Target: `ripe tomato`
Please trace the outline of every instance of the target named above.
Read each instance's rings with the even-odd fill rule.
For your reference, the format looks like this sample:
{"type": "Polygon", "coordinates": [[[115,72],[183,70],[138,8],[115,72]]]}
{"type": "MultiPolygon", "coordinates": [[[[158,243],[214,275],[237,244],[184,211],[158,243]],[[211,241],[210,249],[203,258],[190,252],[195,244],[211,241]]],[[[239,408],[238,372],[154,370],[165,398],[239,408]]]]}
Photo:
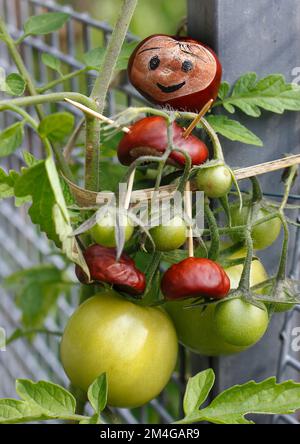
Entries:
{"type": "Polygon", "coordinates": [[[205,195],[211,198],[219,198],[225,196],[230,191],[232,183],[232,178],[231,173],[228,167],[221,165],[216,167],[200,169],[197,174],[196,179],[197,185],[199,190],[204,191],[205,195]]]}
{"type": "MultiPolygon", "coordinates": [[[[169,302],[164,306],[174,322],[180,342],[189,349],[196,353],[209,356],[217,356],[237,353],[246,350],[249,346],[239,346],[226,342],[216,330],[214,323],[216,305],[208,305],[203,313],[201,308],[185,309],[184,307],[189,304],[193,300],[185,300],[176,302],[169,302]]],[[[253,260],[251,267],[251,273],[250,280],[251,286],[257,285],[268,278],[267,274],[261,262],[257,260],[253,260]]],[[[231,288],[237,288],[241,275],[242,269],[242,265],[236,265],[225,270],[231,281],[231,288]]],[[[242,252],[233,256],[235,258],[244,256],[242,252]]]]}
{"type": "Polygon", "coordinates": [[[158,395],[167,383],[174,369],[176,363],[178,346],[176,332],[167,314],[159,308],[143,307],[123,299],[110,289],[97,294],[80,305],[68,321],[61,343],[61,357],[65,371],[74,385],[86,390],[89,386],[101,373],[106,372],[108,379],[108,403],[112,406],[131,408],[142,405],[158,395]]]}
{"type": "MultiPolygon", "coordinates": [[[[115,218],[113,214],[107,213],[90,229],[90,233],[92,238],[98,244],[107,247],[116,247],[115,234],[115,218]]],[[[133,234],[134,228],[130,223],[128,219],[124,220],[125,228],[125,241],[129,240],[133,234]]]]}
{"type": "MultiPolygon", "coordinates": [[[[275,242],[279,235],[281,230],[281,220],[277,217],[275,218],[257,225],[252,229],[252,233],[253,243],[255,249],[260,250],[264,249],[270,246],[275,242]]],[[[243,207],[241,213],[238,208],[232,208],[231,212],[232,222],[232,226],[237,226],[246,224],[249,210],[248,206],[243,207]]],[[[264,218],[270,214],[269,212],[262,208],[258,212],[255,219],[257,221],[260,219],[264,218]]],[[[242,239],[241,235],[238,233],[233,233],[231,236],[235,242],[243,240],[242,239]]]]}
{"type": "Polygon", "coordinates": [[[150,233],[158,251],[169,251],[177,249],[181,247],[185,243],[186,239],[186,225],[182,219],[178,216],[176,216],[166,225],[160,225],[151,229],[150,233]]]}

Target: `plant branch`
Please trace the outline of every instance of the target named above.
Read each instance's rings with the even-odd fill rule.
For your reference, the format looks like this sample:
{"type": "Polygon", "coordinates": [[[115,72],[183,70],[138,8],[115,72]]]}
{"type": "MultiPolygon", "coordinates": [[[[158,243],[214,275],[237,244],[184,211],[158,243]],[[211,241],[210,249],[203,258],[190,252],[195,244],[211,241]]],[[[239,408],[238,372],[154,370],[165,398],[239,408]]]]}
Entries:
{"type": "Polygon", "coordinates": [[[62,76],[59,78],[58,78],[39,88],[37,88],[37,92],[40,94],[41,94],[58,85],[64,82],[82,74],[83,74],[89,70],[89,68],[87,67],[83,67],[85,68],[82,68],[62,76]]]}
{"type": "MultiPolygon", "coordinates": [[[[5,42],[12,58],[13,59],[18,70],[26,82],[29,93],[33,96],[37,94],[37,91],[30,74],[27,69],[20,55],[16,46],[16,42],[12,38],[8,32],[5,24],[1,16],[0,18],[0,33],[2,34],[2,38],[5,42]]],[[[43,117],[43,112],[40,107],[35,104],[36,110],[39,117],[41,120],[43,117]]]]}
{"type": "Polygon", "coordinates": [[[116,25],[110,39],[103,63],[101,66],[100,70],[92,91],[91,96],[97,102],[98,110],[102,114],[105,104],[105,100],[113,75],[117,60],[121,50],[129,25],[137,4],[137,0],[124,0],[116,25]]]}
{"type": "Polygon", "coordinates": [[[38,95],[22,97],[14,99],[8,99],[0,101],[0,107],[6,107],[10,105],[20,106],[18,107],[34,106],[39,104],[59,102],[64,100],[65,98],[69,98],[77,101],[95,110],[96,110],[95,102],[86,96],[82,94],[73,92],[58,92],[54,93],[51,93],[43,95],[38,95]]]}

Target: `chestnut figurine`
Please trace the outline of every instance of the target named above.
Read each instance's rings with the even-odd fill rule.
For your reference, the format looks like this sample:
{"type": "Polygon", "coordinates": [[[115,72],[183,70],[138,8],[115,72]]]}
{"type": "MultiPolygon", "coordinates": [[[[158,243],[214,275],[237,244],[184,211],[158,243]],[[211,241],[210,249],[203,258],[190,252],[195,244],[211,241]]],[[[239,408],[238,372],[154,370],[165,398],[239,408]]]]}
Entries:
{"type": "MultiPolygon", "coordinates": [[[[120,290],[132,295],[139,295],[145,292],[146,282],[144,273],[137,269],[133,260],[127,255],[123,253],[118,261],[116,261],[116,250],[113,248],[108,248],[95,244],[88,247],[83,254],[89,269],[91,280],[95,282],[102,282],[114,285],[116,289],[120,290]]],[[[75,272],[78,279],[81,283],[87,284],[89,283],[86,275],[83,271],[80,266],[76,265],[75,272]]]]}
{"type": "MultiPolygon", "coordinates": [[[[158,156],[163,154],[167,148],[168,144],[167,135],[167,123],[164,117],[158,116],[146,117],[138,121],[129,127],[130,131],[124,135],[119,144],[117,153],[119,161],[124,165],[130,165],[135,159],[144,155],[151,155],[158,156]]],[[[190,156],[193,165],[198,165],[203,163],[207,160],[209,153],[206,144],[192,134],[185,138],[183,135],[185,130],[173,121],[173,146],[187,152],[190,156]]],[[[168,163],[178,167],[184,166],[185,162],[185,158],[183,154],[174,150],[169,157],[168,163]]]]}
{"type": "Polygon", "coordinates": [[[144,39],[136,48],[130,58],[128,66],[129,79],[135,88],[152,103],[162,106],[167,106],[184,111],[199,112],[210,99],[216,100],[222,76],[222,68],[219,60],[215,53],[208,47],[200,42],[186,37],[175,37],[157,34],[144,39]]]}
{"type": "Polygon", "coordinates": [[[167,300],[179,300],[189,298],[199,298],[201,297],[218,300],[226,297],[230,290],[230,280],[223,268],[217,263],[211,260],[204,258],[191,257],[171,266],[165,273],[161,282],[161,290],[167,300]]]}

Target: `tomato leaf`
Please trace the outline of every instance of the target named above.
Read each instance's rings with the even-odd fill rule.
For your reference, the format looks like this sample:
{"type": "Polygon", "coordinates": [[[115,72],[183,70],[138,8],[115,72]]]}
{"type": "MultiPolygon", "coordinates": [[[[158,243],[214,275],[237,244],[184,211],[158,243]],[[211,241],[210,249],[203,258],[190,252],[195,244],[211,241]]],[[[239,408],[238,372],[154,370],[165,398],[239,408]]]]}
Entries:
{"type": "Polygon", "coordinates": [[[87,395],[90,403],[93,408],[98,415],[103,411],[106,406],[107,400],[108,391],[107,382],[107,378],[105,373],[102,373],[90,386],[87,395]]]}
{"type": "Polygon", "coordinates": [[[4,157],[9,155],[13,153],[18,148],[19,148],[22,143],[24,134],[23,127],[23,122],[18,122],[10,126],[0,133],[0,157],[4,157]]]}
{"type": "Polygon", "coordinates": [[[65,112],[56,112],[58,113],[51,114],[45,117],[40,123],[38,129],[39,134],[43,138],[48,138],[54,142],[59,142],[64,140],[66,136],[70,134],[73,130],[75,121],[74,117],[71,113],[65,112]]]}
{"type": "Polygon", "coordinates": [[[258,117],[261,115],[261,109],[280,114],[286,110],[295,111],[300,111],[300,88],[297,84],[286,83],[285,77],[279,74],[273,74],[259,80],[256,73],[250,72],[241,76],[235,84],[230,95],[226,97],[228,91],[226,86],[221,87],[221,103],[228,112],[234,113],[236,107],[249,116],[258,117]]]}
{"type": "Polygon", "coordinates": [[[229,139],[233,141],[237,141],[248,144],[258,146],[263,146],[263,141],[248,129],[237,121],[231,119],[226,116],[220,115],[211,115],[206,118],[216,132],[229,139]]]}
{"type": "Polygon", "coordinates": [[[59,295],[63,293],[67,294],[69,289],[66,283],[64,276],[61,270],[52,265],[43,265],[15,272],[8,276],[4,281],[5,286],[10,288],[15,291],[18,307],[21,308],[23,325],[30,328],[42,326],[45,318],[54,305],[59,295]]]}
{"type": "MultiPolygon", "coordinates": [[[[83,62],[88,68],[98,70],[100,69],[104,60],[105,54],[107,49],[102,47],[98,47],[89,51],[83,55],[83,62]]],[[[127,69],[128,61],[132,52],[135,48],[139,42],[131,42],[129,43],[124,43],[122,47],[121,51],[116,64],[115,70],[122,70],[127,69]]]]}
{"type": "Polygon", "coordinates": [[[250,424],[253,422],[246,419],[244,415],[251,414],[289,414],[293,413],[300,408],[300,384],[290,380],[277,384],[275,376],[258,383],[250,381],[242,385],[236,385],[226,390],[219,395],[210,403],[208,407],[190,414],[177,423],[191,423],[204,421],[208,421],[217,424],[250,424]]]}
{"type": "Polygon", "coordinates": [[[230,84],[227,82],[225,81],[221,83],[218,93],[218,97],[222,100],[223,100],[228,96],[230,89],[230,84]]]}
{"type": "Polygon", "coordinates": [[[54,32],[60,29],[66,22],[70,18],[69,14],[57,12],[51,13],[46,13],[30,17],[25,23],[24,28],[25,36],[32,35],[42,35],[54,32]]]}
{"type": "Polygon", "coordinates": [[[56,384],[44,381],[35,382],[24,379],[18,379],[16,382],[16,391],[22,400],[29,402],[33,406],[41,409],[41,412],[49,417],[54,416],[54,417],[71,415],[75,413],[76,401],[72,394],[63,388],[56,384]]]}
{"type": "Polygon", "coordinates": [[[193,377],[189,378],[186,389],[183,402],[183,406],[185,415],[187,416],[192,413],[199,409],[199,408],[205,401],[214,384],[215,379],[215,375],[213,369],[208,369],[199,373],[193,377]]]}
{"type": "Polygon", "coordinates": [[[59,59],[50,54],[44,53],[42,55],[42,62],[48,67],[57,72],[62,76],[61,65],[61,63],[59,59]]]}
{"type": "Polygon", "coordinates": [[[26,87],[26,85],[25,81],[21,75],[17,73],[10,73],[6,78],[6,92],[12,95],[19,96],[23,95],[26,87]]]}

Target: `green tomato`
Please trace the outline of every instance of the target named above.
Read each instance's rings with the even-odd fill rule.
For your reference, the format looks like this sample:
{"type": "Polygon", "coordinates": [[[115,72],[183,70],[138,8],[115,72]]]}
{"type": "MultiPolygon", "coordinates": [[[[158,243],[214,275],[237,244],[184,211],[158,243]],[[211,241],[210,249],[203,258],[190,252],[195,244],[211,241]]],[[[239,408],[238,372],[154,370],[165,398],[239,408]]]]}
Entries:
{"type": "MultiPolygon", "coordinates": [[[[108,247],[116,247],[115,234],[115,218],[113,214],[108,213],[98,221],[90,230],[91,236],[96,243],[103,246],[108,247]]],[[[125,226],[125,243],[129,240],[133,234],[134,228],[130,222],[127,218],[124,222],[125,226]]]]}
{"type": "Polygon", "coordinates": [[[225,301],[217,305],[214,314],[214,325],[218,334],[229,344],[236,346],[247,347],[256,343],[264,334],[268,326],[269,321],[268,317],[268,313],[265,307],[262,309],[255,306],[242,299],[233,299],[231,300],[225,301]]]}
{"type": "Polygon", "coordinates": [[[225,196],[230,191],[232,184],[232,178],[231,173],[228,167],[221,165],[216,167],[206,168],[200,169],[197,174],[196,179],[197,185],[199,190],[204,191],[207,197],[214,198],[219,198],[225,196]]]}
{"type": "MultiPolygon", "coordinates": [[[[275,217],[275,218],[268,221],[262,223],[253,227],[251,235],[253,240],[253,245],[255,249],[260,250],[264,249],[272,245],[277,239],[280,233],[281,229],[281,222],[279,217],[275,217]]],[[[249,211],[249,207],[243,207],[240,213],[238,208],[231,208],[232,226],[246,225],[249,211]]],[[[258,212],[254,220],[257,221],[264,218],[270,214],[269,212],[262,208],[258,212]]],[[[232,239],[236,242],[242,241],[243,237],[238,233],[232,233],[231,235],[232,239]]]]}
{"type": "Polygon", "coordinates": [[[176,363],[178,346],[176,333],[173,325],[167,314],[161,308],[144,307],[128,301],[111,290],[101,292],[90,298],[78,307],[67,323],[61,343],[61,357],[64,368],[73,385],[86,391],[91,383],[101,374],[106,372],[108,380],[108,404],[112,406],[130,408],[142,405],[154,398],[162,391],[172,374],[176,363]]]}
{"type": "Polygon", "coordinates": [[[151,229],[150,228],[150,233],[158,251],[169,251],[177,249],[181,247],[185,243],[186,239],[186,230],[187,228],[184,222],[179,216],[175,216],[167,225],[160,225],[151,229]]]}
{"type": "MultiPolygon", "coordinates": [[[[202,355],[213,356],[227,355],[241,352],[247,349],[248,346],[238,346],[228,342],[216,331],[215,324],[215,317],[216,305],[208,305],[203,312],[201,307],[197,308],[187,309],[183,308],[193,301],[185,300],[184,301],[168,302],[165,306],[174,323],[180,342],[189,349],[202,355]]],[[[267,273],[259,260],[253,260],[251,265],[250,284],[252,286],[256,285],[268,279],[267,273]]],[[[237,288],[241,276],[243,265],[237,265],[232,267],[227,268],[226,272],[230,279],[232,289],[237,288]]],[[[231,256],[233,258],[243,257],[243,251],[231,256]]]]}

